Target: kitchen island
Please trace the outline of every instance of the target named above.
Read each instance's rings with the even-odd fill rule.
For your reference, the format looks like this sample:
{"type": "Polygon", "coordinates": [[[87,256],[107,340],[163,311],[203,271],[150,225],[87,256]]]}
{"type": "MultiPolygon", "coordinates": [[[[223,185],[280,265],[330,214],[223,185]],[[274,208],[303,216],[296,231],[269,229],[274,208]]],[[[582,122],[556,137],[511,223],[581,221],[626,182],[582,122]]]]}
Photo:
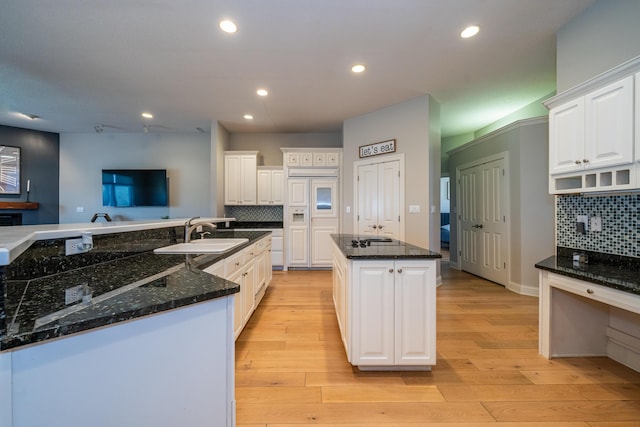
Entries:
{"type": "Polygon", "coordinates": [[[349,363],[363,370],[430,370],[436,363],[436,284],[437,264],[440,254],[398,240],[346,234],[333,234],[333,298],[342,339],[349,363]]]}
{"type": "Polygon", "coordinates": [[[8,227],[2,233],[2,251],[11,263],[1,267],[0,348],[0,425],[10,427],[42,425],[90,426],[175,426],[234,425],[235,412],[234,387],[234,296],[240,289],[239,284],[219,277],[224,261],[269,236],[269,232],[224,231],[212,233],[211,237],[247,238],[248,242],[223,253],[202,255],[170,255],[153,253],[154,249],[184,240],[184,220],[99,224],[8,227]],[[65,256],[65,241],[88,231],[93,232],[93,249],[87,253],[65,256]]]}
{"type": "Polygon", "coordinates": [[[540,270],[539,327],[539,353],[548,358],[580,356],[607,356],[635,370],[640,372],[640,280],[638,276],[640,261],[636,258],[582,251],[559,247],[556,254],[535,264],[540,270]],[[573,260],[573,252],[577,252],[588,259],[588,263],[573,260]]]}

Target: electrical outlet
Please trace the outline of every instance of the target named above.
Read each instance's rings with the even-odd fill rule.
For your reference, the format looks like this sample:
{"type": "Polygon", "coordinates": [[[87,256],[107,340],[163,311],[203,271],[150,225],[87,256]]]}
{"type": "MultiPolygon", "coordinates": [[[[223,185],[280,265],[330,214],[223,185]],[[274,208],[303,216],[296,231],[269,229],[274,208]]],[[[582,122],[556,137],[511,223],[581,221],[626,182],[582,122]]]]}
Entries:
{"type": "Polygon", "coordinates": [[[602,224],[601,217],[591,217],[590,220],[590,227],[591,231],[597,232],[601,232],[602,230],[602,224]]]}
{"type": "Polygon", "coordinates": [[[84,285],[78,285],[73,287],[65,289],[65,305],[72,304],[83,299],[84,293],[84,285]]]}
{"type": "Polygon", "coordinates": [[[67,239],[65,242],[65,253],[67,256],[70,255],[84,253],[88,252],[92,248],[86,246],[83,242],[83,238],[78,238],[74,239],[67,239]]]}
{"type": "Polygon", "coordinates": [[[583,223],[584,225],[584,230],[585,232],[588,231],[589,227],[589,216],[587,215],[577,215],[576,220],[577,223],[583,223]]]}

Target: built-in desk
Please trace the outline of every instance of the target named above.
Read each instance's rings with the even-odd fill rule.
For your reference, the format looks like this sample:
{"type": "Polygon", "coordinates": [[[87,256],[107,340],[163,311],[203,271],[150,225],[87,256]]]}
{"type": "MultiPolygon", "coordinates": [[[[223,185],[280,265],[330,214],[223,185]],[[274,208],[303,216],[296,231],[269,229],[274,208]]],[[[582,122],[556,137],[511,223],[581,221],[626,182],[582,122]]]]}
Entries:
{"type": "Polygon", "coordinates": [[[570,257],[552,256],[535,265],[540,268],[539,331],[539,353],[548,358],[584,356],[607,356],[640,372],[640,284],[637,267],[596,262],[592,264],[574,264],[570,257]]]}

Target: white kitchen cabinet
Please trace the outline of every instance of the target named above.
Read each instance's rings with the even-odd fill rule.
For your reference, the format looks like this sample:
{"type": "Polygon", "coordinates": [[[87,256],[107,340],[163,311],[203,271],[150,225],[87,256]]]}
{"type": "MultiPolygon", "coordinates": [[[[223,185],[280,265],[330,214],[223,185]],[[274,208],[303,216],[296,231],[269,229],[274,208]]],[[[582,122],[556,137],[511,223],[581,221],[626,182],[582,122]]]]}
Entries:
{"type": "Polygon", "coordinates": [[[247,152],[232,152],[225,152],[224,159],[225,168],[224,173],[224,193],[225,205],[257,205],[257,151],[247,152]]]}
{"type": "Polygon", "coordinates": [[[334,271],[334,301],[342,336],[350,363],[364,370],[391,367],[395,369],[410,368],[428,369],[436,363],[436,260],[366,260],[356,261],[345,258],[338,247],[334,245],[333,267],[334,271]]]}
{"type": "Polygon", "coordinates": [[[288,246],[288,253],[289,257],[288,261],[288,265],[295,267],[296,266],[303,266],[305,267],[309,265],[309,227],[306,223],[305,225],[291,225],[288,229],[288,241],[287,239],[288,246]]]}
{"type": "Polygon", "coordinates": [[[350,335],[348,318],[346,314],[346,307],[349,302],[347,290],[349,286],[347,272],[346,259],[339,254],[336,250],[334,245],[332,275],[333,273],[333,300],[336,311],[336,315],[342,340],[347,356],[350,357],[350,335]]]}
{"type": "MultiPolygon", "coordinates": [[[[606,84],[603,82],[601,88],[591,81],[587,87],[592,88],[589,92],[557,105],[559,100],[568,98],[563,93],[545,103],[550,108],[549,119],[549,192],[553,194],[640,189],[640,175],[634,161],[638,156],[638,131],[634,139],[634,119],[637,123],[639,106],[634,108],[634,101],[638,105],[640,93],[636,87],[634,92],[634,75],[628,75],[606,84]]],[[[571,93],[580,91],[575,89],[571,93]]]]}
{"type": "Polygon", "coordinates": [[[401,206],[401,191],[400,164],[397,160],[375,164],[369,164],[358,166],[357,171],[357,189],[356,226],[359,235],[376,236],[400,239],[402,235],[400,226],[401,206]]]}
{"type": "MultiPolygon", "coordinates": [[[[634,117],[635,139],[635,161],[639,164],[638,168],[640,168],[640,72],[635,74],[635,106],[634,117]]],[[[640,188],[640,174],[637,174],[637,188],[640,188]]]]}
{"type": "Polygon", "coordinates": [[[272,229],[272,240],[271,257],[271,261],[272,267],[276,266],[280,267],[284,266],[284,238],[283,229],[272,229]]]}
{"type": "Polygon", "coordinates": [[[301,207],[307,207],[309,204],[309,184],[307,178],[289,178],[287,183],[288,187],[288,206],[301,207]]]}
{"type": "Polygon", "coordinates": [[[554,174],[632,163],[633,159],[633,75],[623,79],[550,110],[550,173],[554,174]]]}
{"type": "Polygon", "coordinates": [[[633,133],[634,85],[633,76],[629,76],[621,80],[586,95],[585,100],[585,148],[583,164],[587,168],[597,168],[633,163],[633,133]]]}
{"type": "Polygon", "coordinates": [[[283,205],[283,193],[284,180],[282,168],[258,167],[257,174],[257,205],[283,205]]]}
{"type": "Polygon", "coordinates": [[[312,218],[310,227],[311,239],[311,265],[315,267],[330,267],[332,264],[332,241],[331,234],[335,234],[338,233],[337,221],[332,219],[318,218],[312,218]]]}
{"type": "Polygon", "coordinates": [[[551,174],[555,174],[569,172],[583,169],[582,159],[584,159],[584,136],[585,132],[584,119],[584,97],[577,99],[550,110],[549,117],[550,134],[549,137],[549,169],[551,174]]]}
{"type": "Polygon", "coordinates": [[[257,242],[224,259],[224,278],[240,285],[240,292],[234,295],[234,337],[237,339],[259,303],[271,279],[271,264],[269,251],[271,243],[271,236],[266,236],[257,242]]]}

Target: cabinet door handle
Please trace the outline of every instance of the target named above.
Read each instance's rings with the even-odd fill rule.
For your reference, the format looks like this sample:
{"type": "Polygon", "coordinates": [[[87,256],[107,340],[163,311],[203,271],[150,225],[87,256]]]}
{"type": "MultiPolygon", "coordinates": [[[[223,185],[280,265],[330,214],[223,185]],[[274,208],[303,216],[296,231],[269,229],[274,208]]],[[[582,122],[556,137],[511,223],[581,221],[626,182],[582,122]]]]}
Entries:
{"type": "Polygon", "coordinates": [[[587,289],[587,293],[589,294],[593,294],[594,292],[595,291],[591,289],[587,289]]]}
{"type": "Polygon", "coordinates": [[[589,160],[587,159],[583,159],[583,163],[589,163],[589,160]]]}
{"type": "Polygon", "coordinates": [[[402,271],[402,268],[400,268],[396,271],[399,273],[402,273],[403,269],[402,271]]]}
{"type": "Polygon", "coordinates": [[[381,229],[383,228],[383,225],[378,225],[378,228],[381,229]]]}
{"type": "Polygon", "coordinates": [[[390,268],[389,271],[389,273],[393,273],[394,271],[394,269],[390,268]]]}
{"type": "Polygon", "coordinates": [[[575,160],[575,164],[580,164],[583,163],[579,160],[575,160]]]}
{"type": "Polygon", "coordinates": [[[371,228],[375,229],[378,227],[376,225],[372,225],[371,228]]]}
{"type": "Polygon", "coordinates": [[[241,265],[240,264],[240,262],[238,261],[234,264],[237,266],[241,265]]]}

